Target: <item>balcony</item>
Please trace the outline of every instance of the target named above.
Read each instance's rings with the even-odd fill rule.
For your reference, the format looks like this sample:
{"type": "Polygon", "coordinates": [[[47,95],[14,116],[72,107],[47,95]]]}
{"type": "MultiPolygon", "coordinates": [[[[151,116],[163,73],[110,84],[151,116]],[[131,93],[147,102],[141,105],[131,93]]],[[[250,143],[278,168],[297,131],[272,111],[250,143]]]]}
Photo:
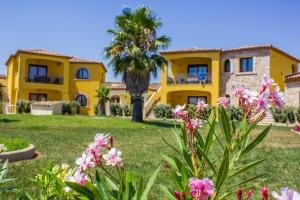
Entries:
{"type": "Polygon", "coordinates": [[[168,85],[185,85],[206,84],[211,84],[212,82],[212,73],[208,72],[209,73],[205,72],[204,73],[200,73],[197,75],[193,75],[185,73],[179,74],[175,74],[174,77],[168,77],[168,82],[167,80],[168,85]]]}
{"type": "Polygon", "coordinates": [[[53,84],[62,85],[63,83],[63,78],[59,77],[49,76],[36,76],[32,77],[27,77],[25,78],[26,82],[35,83],[49,84],[53,84]]]}

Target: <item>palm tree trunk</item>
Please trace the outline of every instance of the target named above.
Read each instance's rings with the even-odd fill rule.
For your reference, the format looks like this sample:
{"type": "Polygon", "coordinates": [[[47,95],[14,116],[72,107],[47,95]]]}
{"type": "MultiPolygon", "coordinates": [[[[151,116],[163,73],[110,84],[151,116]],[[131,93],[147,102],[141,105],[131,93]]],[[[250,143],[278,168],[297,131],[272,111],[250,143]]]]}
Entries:
{"type": "Polygon", "coordinates": [[[100,115],[106,115],[105,102],[106,101],[101,101],[100,106],[100,115]]]}
{"type": "Polygon", "coordinates": [[[132,112],[132,121],[135,122],[143,122],[143,105],[144,101],[142,96],[140,95],[134,95],[136,96],[132,96],[133,111],[132,112]]]}

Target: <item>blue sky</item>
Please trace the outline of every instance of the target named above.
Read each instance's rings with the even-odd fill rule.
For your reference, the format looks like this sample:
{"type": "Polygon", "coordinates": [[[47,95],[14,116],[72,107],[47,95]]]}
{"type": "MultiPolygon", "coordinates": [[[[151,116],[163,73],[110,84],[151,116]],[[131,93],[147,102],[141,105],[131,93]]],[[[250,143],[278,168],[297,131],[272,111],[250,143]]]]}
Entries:
{"type": "MultiPolygon", "coordinates": [[[[107,62],[102,55],[103,48],[111,41],[111,36],[105,30],[114,27],[114,17],[121,13],[122,8],[129,6],[134,7],[144,5],[149,7],[160,16],[164,25],[160,33],[168,35],[173,39],[169,49],[197,47],[210,48],[229,48],[247,45],[272,44],[299,58],[300,58],[300,1],[294,0],[257,0],[245,1],[239,0],[235,1],[227,0],[211,1],[193,0],[180,1],[168,0],[147,0],[143,1],[127,0],[53,0],[49,1],[43,0],[1,0],[0,5],[0,73],[6,73],[5,62],[9,55],[13,53],[18,49],[47,49],[70,55],[107,62]]],[[[110,67],[106,80],[111,81],[121,80],[114,77],[110,67]]],[[[151,81],[159,81],[159,78],[151,81]]]]}

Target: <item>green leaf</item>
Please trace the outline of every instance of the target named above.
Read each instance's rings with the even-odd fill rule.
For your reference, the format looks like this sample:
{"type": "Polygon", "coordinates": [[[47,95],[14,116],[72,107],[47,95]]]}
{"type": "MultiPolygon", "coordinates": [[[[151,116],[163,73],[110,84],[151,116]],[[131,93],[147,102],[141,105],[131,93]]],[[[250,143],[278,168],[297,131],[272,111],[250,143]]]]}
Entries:
{"type": "Polygon", "coordinates": [[[147,200],[147,197],[150,191],[150,190],[152,187],[158,174],[160,170],[160,166],[159,166],[150,178],[143,193],[141,197],[141,200],[147,200]]]}
{"type": "Polygon", "coordinates": [[[176,142],[178,147],[179,147],[181,151],[183,150],[183,146],[180,138],[178,134],[177,129],[173,129],[172,132],[174,138],[176,142]]]}
{"type": "Polygon", "coordinates": [[[183,154],[179,151],[181,150],[179,150],[173,145],[168,142],[162,137],[162,138],[166,145],[167,145],[177,153],[180,155],[181,155],[183,154]]]}
{"type": "Polygon", "coordinates": [[[105,177],[106,181],[111,188],[113,190],[119,191],[118,190],[117,184],[116,186],[115,183],[110,179],[106,176],[105,177]]]}
{"type": "Polygon", "coordinates": [[[205,160],[209,166],[213,171],[214,174],[217,175],[217,172],[213,164],[206,154],[199,148],[197,148],[197,152],[201,154],[205,159],[205,160]]]}
{"type": "Polygon", "coordinates": [[[160,185],[161,190],[166,194],[169,200],[177,200],[172,193],[168,190],[166,186],[160,185]]]}
{"type": "Polygon", "coordinates": [[[208,124],[210,124],[209,127],[210,127],[208,133],[207,137],[206,138],[204,149],[204,152],[207,154],[209,151],[215,139],[215,134],[214,136],[215,130],[215,119],[214,119],[208,124]]]}
{"type": "Polygon", "coordinates": [[[230,144],[231,140],[231,127],[229,118],[225,109],[223,108],[225,107],[220,106],[219,109],[219,117],[220,127],[222,132],[225,136],[225,137],[227,144],[230,144]]]}
{"type": "Polygon", "coordinates": [[[2,166],[2,169],[0,171],[0,180],[2,180],[6,175],[8,171],[8,166],[9,164],[7,159],[2,166]]]}
{"type": "Polygon", "coordinates": [[[265,159],[260,159],[262,160],[258,160],[247,164],[241,167],[234,171],[235,172],[228,177],[229,178],[231,178],[248,170],[263,162],[265,159]]]}
{"type": "Polygon", "coordinates": [[[103,198],[102,198],[100,193],[97,187],[88,181],[87,180],[85,187],[91,192],[92,192],[93,195],[95,200],[103,200],[103,198]]]}
{"type": "Polygon", "coordinates": [[[262,174],[249,178],[238,183],[227,187],[228,188],[237,188],[235,187],[240,186],[249,182],[257,179],[263,176],[267,175],[267,173],[262,173],[262,174]]]}
{"type": "Polygon", "coordinates": [[[216,189],[217,193],[218,193],[221,187],[226,179],[227,176],[229,171],[229,153],[227,148],[224,153],[223,160],[220,167],[216,181],[216,189]]]}
{"type": "Polygon", "coordinates": [[[162,154],[163,159],[169,164],[167,165],[169,165],[174,169],[178,168],[177,167],[175,161],[173,159],[166,155],[162,154]]]}
{"type": "Polygon", "coordinates": [[[77,192],[85,197],[86,197],[90,200],[94,200],[95,199],[93,194],[90,190],[85,187],[73,182],[66,182],[67,187],[68,186],[77,192]]]}
{"type": "Polygon", "coordinates": [[[270,125],[266,128],[253,140],[242,152],[244,154],[249,152],[256,146],[266,137],[270,130],[272,126],[273,125],[270,125]]]}
{"type": "Polygon", "coordinates": [[[135,195],[134,200],[140,200],[142,195],[143,185],[143,177],[141,177],[139,181],[139,184],[138,184],[136,196],[135,195]]]}

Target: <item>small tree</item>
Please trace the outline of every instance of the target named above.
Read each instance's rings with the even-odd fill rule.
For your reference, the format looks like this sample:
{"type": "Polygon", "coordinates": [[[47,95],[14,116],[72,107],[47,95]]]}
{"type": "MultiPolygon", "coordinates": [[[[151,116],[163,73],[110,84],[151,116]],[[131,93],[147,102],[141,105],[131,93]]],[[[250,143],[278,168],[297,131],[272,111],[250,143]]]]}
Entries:
{"type": "Polygon", "coordinates": [[[96,114],[102,115],[106,115],[105,103],[109,100],[109,97],[110,89],[104,86],[103,85],[100,89],[96,90],[96,96],[99,100],[97,104],[97,107],[100,106],[100,112],[96,114]]]}

